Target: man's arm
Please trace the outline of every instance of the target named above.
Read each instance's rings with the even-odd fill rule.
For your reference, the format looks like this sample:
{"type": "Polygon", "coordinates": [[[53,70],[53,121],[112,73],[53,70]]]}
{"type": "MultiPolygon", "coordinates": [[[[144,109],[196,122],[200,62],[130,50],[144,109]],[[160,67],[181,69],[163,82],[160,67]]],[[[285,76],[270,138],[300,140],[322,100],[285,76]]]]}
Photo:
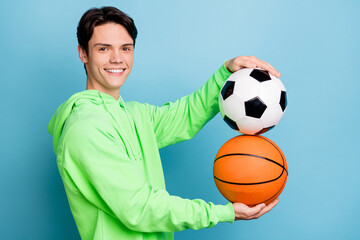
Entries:
{"type": "Polygon", "coordinates": [[[156,136],[159,148],[162,148],[169,145],[190,139],[210,120],[219,112],[218,102],[219,92],[227,78],[232,74],[222,65],[201,88],[189,95],[181,98],[173,103],[167,103],[160,107],[149,105],[147,105],[149,115],[153,124],[154,132],[156,136]]]}
{"type": "MultiPolygon", "coordinates": [[[[64,164],[63,169],[67,173],[62,173],[65,183],[81,193],[92,204],[104,212],[118,219],[127,227],[133,231],[148,232],[171,232],[183,230],[188,228],[197,229],[213,226],[219,222],[232,222],[236,219],[231,202],[226,205],[215,205],[199,199],[191,200],[169,195],[164,189],[155,189],[148,184],[143,173],[143,160],[130,159],[126,154],[123,144],[114,138],[107,129],[96,124],[82,123],[76,123],[69,131],[65,137],[65,145],[63,151],[64,164]]],[[[69,198],[70,205],[74,199],[69,198]]]]}
{"type": "Polygon", "coordinates": [[[190,139],[210,120],[219,112],[218,101],[219,93],[224,83],[231,73],[239,70],[243,68],[261,68],[267,70],[272,74],[279,77],[280,73],[269,64],[253,56],[240,56],[225,62],[200,89],[189,95],[181,98],[174,103],[168,103],[160,107],[148,105],[149,114],[152,120],[159,148],[161,148],[175,143],[190,139]]]}

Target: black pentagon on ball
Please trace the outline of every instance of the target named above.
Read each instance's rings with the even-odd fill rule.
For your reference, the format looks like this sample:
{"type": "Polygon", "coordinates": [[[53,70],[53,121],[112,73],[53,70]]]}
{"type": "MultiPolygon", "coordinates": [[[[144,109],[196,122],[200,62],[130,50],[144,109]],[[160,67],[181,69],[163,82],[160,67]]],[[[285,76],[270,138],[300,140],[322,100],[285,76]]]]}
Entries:
{"type": "Polygon", "coordinates": [[[246,116],[257,118],[261,118],[267,107],[258,97],[255,97],[245,102],[245,110],[246,116]]]}
{"type": "Polygon", "coordinates": [[[225,115],[224,117],[224,121],[233,129],[239,131],[239,129],[235,121],[232,120],[225,115]]]}
{"type": "Polygon", "coordinates": [[[287,106],[287,96],[286,91],[281,91],[281,93],[280,102],[279,102],[281,107],[284,112],[287,106]]]}
{"type": "Polygon", "coordinates": [[[265,70],[258,69],[254,69],[250,74],[250,76],[257,80],[257,81],[262,82],[266,81],[271,80],[271,78],[269,72],[265,70]]]}
{"type": "Polygon", "coordinates": [[[221,94],[224,100],[233,94],[234,87],[235,83],[234,81],[226,81],[221,91],[221,94]]]}
{"type": "Polygon", "coordinates": [[[268,128],[264,128],[255,134],[257,135],[262,134],[274,128],[275,126],[276,125],[269,127],[268,128]]]}

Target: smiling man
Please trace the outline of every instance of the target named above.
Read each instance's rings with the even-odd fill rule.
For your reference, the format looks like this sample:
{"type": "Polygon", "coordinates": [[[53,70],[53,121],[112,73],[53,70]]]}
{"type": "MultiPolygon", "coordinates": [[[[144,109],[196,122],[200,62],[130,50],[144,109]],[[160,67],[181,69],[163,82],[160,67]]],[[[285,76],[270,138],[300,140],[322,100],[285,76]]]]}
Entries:
{"type": "Polygon", "coordinates": [[[85,65],[87,70],[87,89],[95,89],[108,94],[117,99],[118,99],[120,92],[120,88],[124,83],[131,71],[134,59],[134,41],[124,26],[113,22],[108,22],[108,23],[95,27],[92,35],[88,43],[88,47],[87,51],[83,46],[79,45],[78,47],[80,58],[85,65]]]}
{"type": "Polygon", "coordinates": [[[73,95],[59,107],[49,123],[48,130],[53,136],[53,144],[60,174],[64,184],[70,207],[82,239],[173,239],[173,232],[190,228],[199,229],[213,226],[220,222],[230,222],[241,219],[256,219],[269,211],[277,204],[278,199],[268,205],[260,204],[251,208],[241,203],[229,203],[225,205],[216,205],[199,199],[191,200],[170,195],[166,190],[162,166],[159,154],[160,148],[192,138],[201,128],[219,112],[218,97],[221,87],[231,73],[245,67],[253,68],[257,67],[265,69],[277,77],[281,75],[271,65],[254,57],[240,56],[225,62],[199,90],[172,103],[168,103],[160,107],[136,102],[124,102],[120,95],[120,90],[130,73],[133,65],[135,42],[137,35],[137,30],[132,19],[114,7],[89,9],[82,17],[79,23],[77,32],[79,57],[85,66],[87,77],[87,89],[73,95]]]}

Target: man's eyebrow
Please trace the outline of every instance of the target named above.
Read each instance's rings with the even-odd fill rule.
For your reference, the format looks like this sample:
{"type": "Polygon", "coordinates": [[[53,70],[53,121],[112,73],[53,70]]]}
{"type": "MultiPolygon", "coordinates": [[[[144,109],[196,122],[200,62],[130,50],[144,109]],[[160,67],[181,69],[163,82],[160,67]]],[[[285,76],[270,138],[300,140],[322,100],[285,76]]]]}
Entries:
{"type": "Polygon", "coordinates": [[[93,45],[93,47],[98,46],[111,46],[111,44],[99,43],[97,43],[93,45]]]}
{"type": "MultiPolygon", "coordinates": [[[[100,46],[104,46],[111,47],[112,45],[111,44],[101,43],[97,43],[93,45],[93,47],[100,46]]],[[[134,44],[132,43],[126,43],[121,46],[134,46],[134,44]]]]}

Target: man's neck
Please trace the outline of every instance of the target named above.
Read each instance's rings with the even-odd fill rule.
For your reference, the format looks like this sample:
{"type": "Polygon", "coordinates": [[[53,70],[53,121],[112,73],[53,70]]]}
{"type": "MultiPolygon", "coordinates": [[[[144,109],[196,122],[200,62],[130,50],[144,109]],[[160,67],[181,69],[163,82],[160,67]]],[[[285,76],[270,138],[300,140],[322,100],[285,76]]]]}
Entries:
{"type": "Polygon", "coordinates": [[[97,90],[103,93],[107,94],[111,96],[115,99],[118,100],[120,95],[120,87],[119,89],[111,90],[106,89],[100,86],[93,86],[93,85],[89,83],[89,80],[87,83],[86,90],[97,90]]]}

